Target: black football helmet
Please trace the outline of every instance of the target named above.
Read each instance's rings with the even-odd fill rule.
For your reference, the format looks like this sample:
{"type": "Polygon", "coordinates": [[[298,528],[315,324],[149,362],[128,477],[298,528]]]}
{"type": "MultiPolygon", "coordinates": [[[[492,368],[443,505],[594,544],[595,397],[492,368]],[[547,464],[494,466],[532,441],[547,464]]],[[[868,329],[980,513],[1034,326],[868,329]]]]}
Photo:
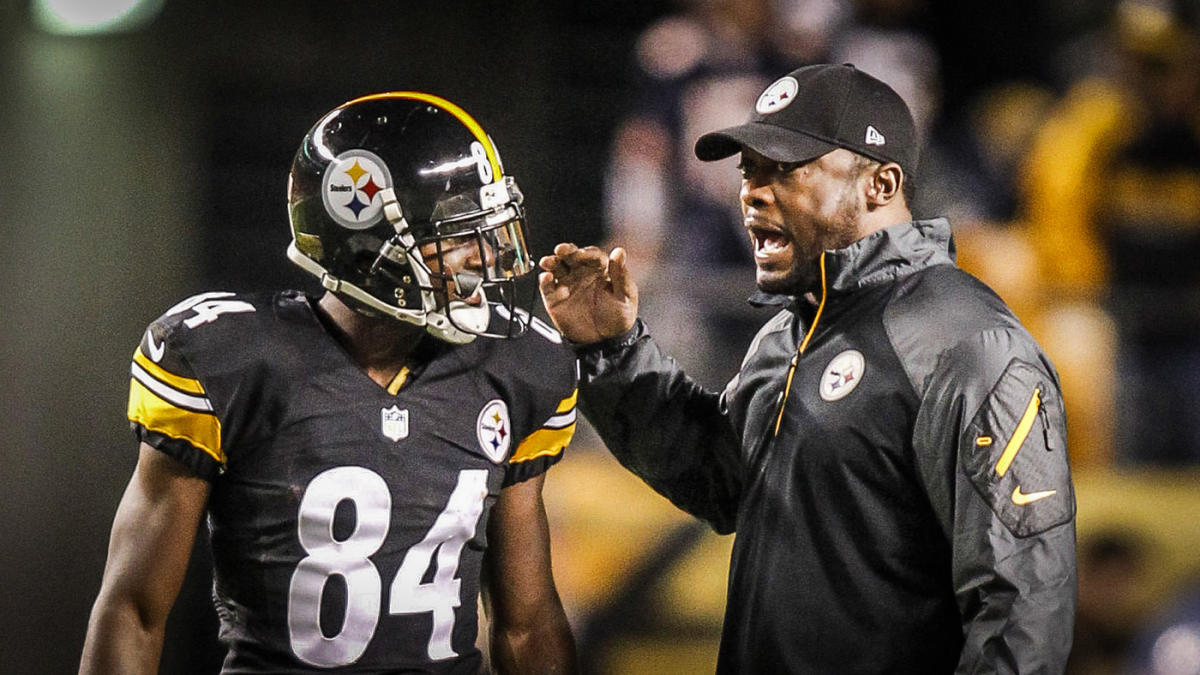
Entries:
{"type": "Polygon", "coordinates": [[[534,270],[534,263],[526,247],[521,193],[514,179],[504,174],[498,151],[482,127],[459,106],[431,94],[404,91],[378,94],[352,100],[327,113],[308,131],[295,157],[289,177],[289,216],[293,238],[288,248],[288,258],[321,281],[322,285],[360,312],[391,317],[425,327],[430,334],[452,343],[467,343],[478,337],[515,337],[527,329],[534,292],[518,305],[516,280],[534,270]]]}

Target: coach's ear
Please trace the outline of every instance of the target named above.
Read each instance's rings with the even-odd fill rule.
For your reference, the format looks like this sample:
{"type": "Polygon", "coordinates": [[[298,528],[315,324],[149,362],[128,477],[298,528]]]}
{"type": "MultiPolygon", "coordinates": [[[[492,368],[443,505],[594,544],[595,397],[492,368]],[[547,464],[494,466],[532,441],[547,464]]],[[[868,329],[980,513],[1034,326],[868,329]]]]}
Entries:
{"type": "Polygon", "coordinates": [[[874,207],[885,206],[898,196],[901,192],[904,176],[902,168],[896,163],[889,162],[881,165],[872,172],[867,192],[868,207],[874,207]]]}

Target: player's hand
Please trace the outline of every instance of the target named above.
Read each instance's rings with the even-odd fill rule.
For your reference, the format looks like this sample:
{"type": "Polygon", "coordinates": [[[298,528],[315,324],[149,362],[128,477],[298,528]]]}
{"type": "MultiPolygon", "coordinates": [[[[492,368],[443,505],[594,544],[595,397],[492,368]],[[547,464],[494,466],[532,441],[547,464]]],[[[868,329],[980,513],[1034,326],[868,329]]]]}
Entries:
{"type": "Polygon", "coordinates": [[[622,335],[631,329],[637,317],[638,291],[626,268],[626,254],[623,248],[614,248],[609,255],[594,245],[581,249],[571,243],[560,243],[555,247],[553,255],[542,257],[538,262],[543,271],[539,276],[539,286],[548,314],[560,332],[570,341],[581,344],[587,344],[622,335]]]}

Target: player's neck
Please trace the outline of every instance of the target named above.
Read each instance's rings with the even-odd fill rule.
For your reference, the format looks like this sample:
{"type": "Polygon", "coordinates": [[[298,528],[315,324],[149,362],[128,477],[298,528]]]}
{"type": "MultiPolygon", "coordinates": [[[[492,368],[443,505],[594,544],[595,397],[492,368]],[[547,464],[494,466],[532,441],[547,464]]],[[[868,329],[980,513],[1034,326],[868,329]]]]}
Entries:
{"type": "Polygon", "coordinates": [[[323,314],[334,336],[355,361],[375,379],[385,386],[403,366],[408,365],[409,357],[426,333],[422,328],[387,317],[372,317],[353,310],[331,293],[326,293],[318,302],[318,311],[323,314]]]}

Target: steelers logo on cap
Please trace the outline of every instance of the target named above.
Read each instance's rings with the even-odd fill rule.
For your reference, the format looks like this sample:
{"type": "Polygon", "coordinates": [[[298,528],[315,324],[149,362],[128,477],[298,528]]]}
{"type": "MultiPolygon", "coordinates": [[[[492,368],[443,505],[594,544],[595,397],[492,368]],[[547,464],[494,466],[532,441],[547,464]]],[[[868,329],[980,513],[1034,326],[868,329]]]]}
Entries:
{"type": "Polygon", "coordinates": [[[382,213],[383,201],[378,192],[392,185],[390,173],[386,165],[380,157],[365,149],[352,149],[339,154],[327,167],[322,180],[322,198],[325,209],[336,222],[350,229],[365,229],[379,222],[382,213]]]}
{"type": "Polygon", "coordinates": [[[763,115],[777,112],[787,107],[793,101],[798,90],[798,81],[790,76],[784,76],[773,83],[764,90],[758,99],[755,108],[758,113],[763,115]]]}

